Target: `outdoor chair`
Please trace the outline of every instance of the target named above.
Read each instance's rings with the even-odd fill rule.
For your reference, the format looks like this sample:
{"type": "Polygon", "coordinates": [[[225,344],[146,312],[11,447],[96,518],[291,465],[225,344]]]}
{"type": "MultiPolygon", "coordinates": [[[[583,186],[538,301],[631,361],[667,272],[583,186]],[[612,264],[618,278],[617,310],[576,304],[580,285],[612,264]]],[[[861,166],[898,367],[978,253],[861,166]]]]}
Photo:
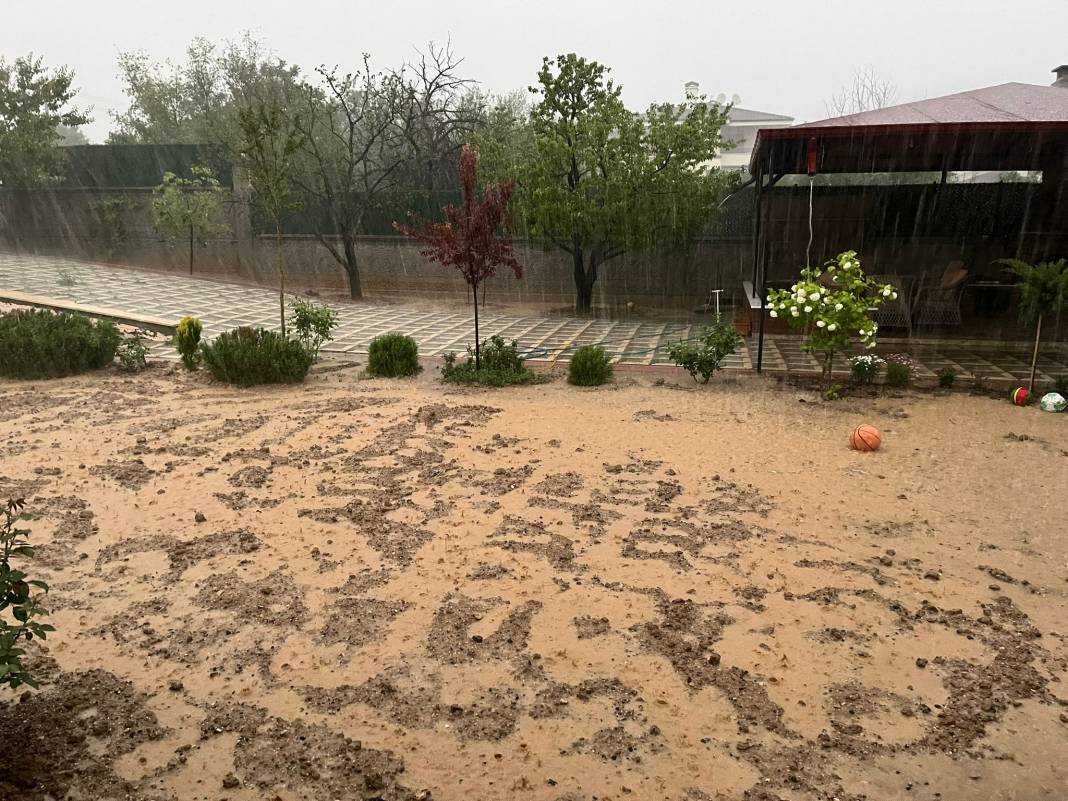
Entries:
{"type": "Polygon", "coordinates": [[[912,332],[913,316],[913,294],[914,284],[912,276],[892,275],[873,275],[872,278],[880,285],[891,284],[899,294],[896,300],[885,299],[881,306],[871,313],[872,319],[882,327],[905,328],[910,336],[912,332]]]}
{"type": "Polygon", "coordinates": [[[930,326],[945,325],[958,326],[962,323],[961,302],[968,273],[962,262],[955,261],[948,264],[937,286],[931,285],[926,273],[922,278],[917,295],[915,326],[930,326]]]}

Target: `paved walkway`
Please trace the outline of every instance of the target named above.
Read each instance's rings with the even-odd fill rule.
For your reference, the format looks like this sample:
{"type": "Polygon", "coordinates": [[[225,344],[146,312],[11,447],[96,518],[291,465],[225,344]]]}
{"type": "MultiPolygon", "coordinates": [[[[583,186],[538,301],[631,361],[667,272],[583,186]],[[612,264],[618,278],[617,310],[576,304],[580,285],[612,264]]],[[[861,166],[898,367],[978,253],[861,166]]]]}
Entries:
{"type": "MultiPolygon", "coordinates": [[[[278,296],[272,289],[237,285],[177,275],[106,266],[69,259],[0,253],[0,286],[17,291],[176,320],[188,314],[201,318],[207,338],[241,325],[278,328],[278,296]]],[[[561,317],[533,317],[502,314],[490,311],[480,320],[483,338],[498,334],[508,340],[516,339],[533,360],[566,359],[575,348],[589,343],[603,346],[620,364],[671,365],[666,349],[674,342],[698,336],[700,326],[659,322],[630,322],[561,317]]],[[[396,331],[414,336],[423,356],[437,356],[450,351],[463,352],[473,337],[471,314],[407,306],[366,303],[338,304],[340,324],[326,350],[364,356],[371,340],[379,334],[396,331]]],[[[935,343],[884,343],[880,350],[909,351],[918,362],[920,376],[932,376],[944,367],[952,367],[963,377],[979,376],[997,381],[1024,378],[1029,372],[1030,354],[1025,343],[963,344],[949,340],[935,343]]],[[[816,360],[802,350],[798,337],[768,337],[765,341],[764,365],[767,370],[806,373],[819,372],[816,360]]],[[[1041,354],[1042,381],[1068,375],[1068,348],[1060,344],[1041,354]]],[[[724,361],[727,368],[749,369],[756,363],[756,336],[747,339],[746,347],[724,361]]]]}

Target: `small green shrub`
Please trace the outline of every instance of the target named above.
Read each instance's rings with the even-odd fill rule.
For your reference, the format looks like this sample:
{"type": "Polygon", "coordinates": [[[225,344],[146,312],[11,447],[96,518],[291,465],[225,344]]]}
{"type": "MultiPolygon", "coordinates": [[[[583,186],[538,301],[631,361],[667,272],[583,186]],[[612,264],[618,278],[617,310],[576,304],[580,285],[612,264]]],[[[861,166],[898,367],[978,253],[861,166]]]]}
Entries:
{"type": "Polygon", "coordinates": [[[312,355],[313,360],[317,361],[320,349],[323,343],[332,339],[332,331],[339,324],[337,312],[326,306],[321,306],[297,297],[292,303],[293,319],[293,327],[299,340],[312,355]]]}
{"type": "Polygon", "coordinates": [[[549,379],[523,366],[523,360],[519,355],[517,342],[507,343],[499,335],[495,335],[481,345],[481,369],[476,369],[473,352],[469,347],[467,360],[459,364],[455,353],[445,354],[442,370],[442,382],[451,383],[500,387],[510,385],[522,385],[542,383],[549,379]]]}
{"type": "Polygon", "coordinates": [[[139,329],[124,337],[116,352],[116,357],[119,362],[120,369],[126,372],[139,372],[147,368],[147,359],[148,349],[145,343],[144,332],[139,329]]]}
{"type": "Polygon", "coordinates": [[[369,345],[367,374],[373,377],[406,377],[416,375],[420,370],[417,344],[413,338],[399,333],[391,333],[377,336],[369,345]]]}
{"type": "Polygon", "coordinates": [[[945,389],[951,389],[954,385],[956,378],[956,371],[950,367],[945,367],[939,371],[937,375],[938,379],[939,387],[945,389]]]}
{"type": "Polygon", "coordinates": [[[3,508],[3,520],[0,524],[0,684],[5,684],[13,689],[25,684],[35,688],[39,685],[24,668],[21,660],[25,652],[20,646],[23,641],[30,642],[35,638],[46,639],[47,633],[56,630],[50,625],[40,623],[37,618],[47,616],[48,612],[40,606],[40,593],[32,594],[35,588],[46,594],[48,587],[43,581],[28,579],[25,572],[11,566],[11,557],[33,557],[34,551],[26,539],[31,531],[15,527],[16,523],[25,518],[23,499],[7,500],[3,508]],[[5,620],[8,608],[14,623],[5,620]]]}
{"type": "Polygon", "coordinates": [[[289,339],[277,332],[246,327],[242,327],[224,333],[212,341],[201,345],[204,363],[215,379],[240,386],[247,386],[275,383],[296,383],[303,381],[312,363],[312,356],[300,342],[289,339]]]}
{"type": "Polygon", "coordinates": [[[676,342],[669,347],[669,355],[676,364],[686,369],[694,380],[700,383],[707,383],[725,357],[733,353],[744,341],[732,325],[720,322],[704,327],[702,335],[696,343],[689,341],[676,342]]]}
{"type": "Polygon", "coordinates": [[[179,322],[173,340],[173,344],[180,356],[185,367],[190,371],[196,370],[200,362],[200,344],[203,327],[201,321],[195,317],[187,316],[179,322]]]}
{"type": "Polygon", "coordinates": [[[851,364],[851,374],[854,382],[861,385],[868,385],[872,383],[884,363],[883,359],[877,356],[869,354],[853,357],[850,362],[851,364]]]}
{"type": "Polygon", "coordinates": [[[101,368],[112,362],[121,338],[117,325],[109,321],[96,321],[84,316],[64,313],[58,314],[45,310],[29,309],[0,314],[0,376],[31,379],[63,377],[101,368]]]}
{"type": "Polygon", "coordinates": [[[892,354],[886,358],[886,382],[888,386],[896,388],[906,388],[912,383],[915,367],[914,362],[905,354],[892,354]]]}
{"type": "Polygon", "coordinates": [[[822,394],[824,400],[831,401],[836,401],[842,399],[844,392],[844,388],[841,384],[835,383],[824,390],[822,394]]]}
{"type": "Polygon", "coordinates": [[[568,373],[568,383],[577,386],[598,386],[606,383],[612,378],[613,369],[609,357],[603,348],[595,346],[582,346],[575,351],[571,358],[568,373]]]}

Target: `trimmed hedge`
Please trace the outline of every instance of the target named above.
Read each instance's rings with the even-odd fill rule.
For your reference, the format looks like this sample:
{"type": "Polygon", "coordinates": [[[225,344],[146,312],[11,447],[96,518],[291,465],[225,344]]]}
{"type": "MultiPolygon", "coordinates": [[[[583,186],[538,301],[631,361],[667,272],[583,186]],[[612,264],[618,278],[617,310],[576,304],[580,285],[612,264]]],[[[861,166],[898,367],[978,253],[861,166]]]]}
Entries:
{"type": "Polygon", "coordinates": [[[0,314],[0,376],[29,379],[52,378],[74,375],[103,367],[111,363],[121,340],[120,332],[114,322],[93,320],[82,315],[32,309],[0,314]]]}
{"type": "Polygon", "coordinates": [[[277,332],[257,328],[241,327],[222,334],[214,340],[201,346],[205,365],[215,379],[240,386],[276,383],[297,383],[303,381],[312,364],[313,357],[301,343],[290,339],[277,332]]]}
{"type": "Polygon", "coordinates": [[[603,385],[611,379],[614,370],[604,349],[591,345],[578,348],[571,357],[568,372],[568,383],[577,386],[596,386],[603,385]]]}
{"type": "Polygon", "coordinates": [[[374,377],[407,377],[416,375],[420,370],[417,345],[413,338],[397,333],[389,333],[375,337],[369,345],[367,375],[374,377]]]}

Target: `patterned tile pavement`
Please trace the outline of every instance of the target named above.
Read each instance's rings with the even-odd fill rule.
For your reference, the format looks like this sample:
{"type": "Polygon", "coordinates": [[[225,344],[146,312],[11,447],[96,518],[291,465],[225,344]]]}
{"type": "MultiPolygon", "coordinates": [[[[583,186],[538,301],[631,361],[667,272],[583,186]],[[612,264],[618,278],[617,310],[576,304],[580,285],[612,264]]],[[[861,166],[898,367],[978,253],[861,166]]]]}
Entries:
{"type": "MultiPolygon", "coordinates": [[[[202,319],[207,338],[241,325],[278,328],[278,297],[274,290],[171,274],[108,266],[69,259],[0,253],[0,288],[176,320],[188,314],[202,319]]],[[[532,360],[565,360],[575,348],[589,343],[603,346],[618,363],[632,365],[670,365],[667,350],[671,343],[698,335],[700,326],[665,322],[637,322],[509,315],[489,310],[479,322],[484,338],[495,334],[518,341],[532,360]]],[[[414,336],[423,355],[432,356],[465,349],[473,334],[470,314],[411,306],[347,302],[337,306],[340,324],[326,351],[363,356],[372,338],[382,333],[398,331],[414,336]]],[[[1024,378],[1029,372],[1030,354],[1026,343],[979,343],[949,340],[884,342],[879,351],[909,352],[917,362],[920,376],[931,377],[944,367],[952,367],[963,377],[979,376],[997,381],[1024,378]]],[[[816,373],[819,369],[813,357],[802,350],[799,338],[786,336],[765,339],[764,367],[773,372],[816,373]]],[[[1040,362],[1043,382],[1068,374],[1068,346],[1062,343],[1044,349],[1040,362]]],[[[747,339],[746,348],[728,358],[723,365],[730,369],[752,369],[757,357],[756,336],[747,339]]],[[[840,367],[844,374],[847,367],[844,358],[840,367]]]]}

